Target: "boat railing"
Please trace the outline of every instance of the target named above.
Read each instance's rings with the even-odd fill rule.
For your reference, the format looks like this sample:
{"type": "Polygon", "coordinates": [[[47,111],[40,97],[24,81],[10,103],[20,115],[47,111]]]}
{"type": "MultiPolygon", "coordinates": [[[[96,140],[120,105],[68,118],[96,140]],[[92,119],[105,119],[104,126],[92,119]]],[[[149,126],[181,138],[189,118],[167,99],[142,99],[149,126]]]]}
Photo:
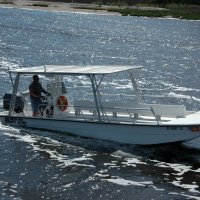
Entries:
{"type": "MultiPolygon", "coordinates": [[[[105,121],[109,122],[114,121],[118,121],[122,119],[125,121],[128,119],[127,122],[134,122],[139,119],[139,117],[138,113],[141,111],[148,111],[157,123],[158,125],[159,123],[160,117],[157,115],[153,108],[154,107],[146,108],[135,108],[117,107],[102,107],[98,109],[101,110],[101,114],[100,117],[101,121],[105,121]]],[[[93,106],[87,107],[89,106],[76,106],[75,111],[75,115],[77,116],[81,115],[86,120],[93,120],[97,119],[97,108],[93,106]],[[90,115],[89,116],[87,111],[89,111],[90,115]],[[91,117],[92,115],[92,119],[91,117]]]]}
{"type": "MultiPolygon", "coordinates": [[[[138,119],[139,116],[138,115],[139,111],[149,111],[155,119],[159,125],[159,118],[161,118],[157,115],[156,114],[153,108],[154,107],[146,108],[133,108],[117,107],[113,107],[112,109],[116,109],[114,110],[119,111],[123,112],[121,111],[125,110],[127,112],[132,120],[138,119]],[[133,112],[133,116],[132,114],[133,112]],[[135,112],[136,111],[138,112],[135,112]]],[[[106,109],[110,109],[112,108],[104,108],[106,109]]]]}

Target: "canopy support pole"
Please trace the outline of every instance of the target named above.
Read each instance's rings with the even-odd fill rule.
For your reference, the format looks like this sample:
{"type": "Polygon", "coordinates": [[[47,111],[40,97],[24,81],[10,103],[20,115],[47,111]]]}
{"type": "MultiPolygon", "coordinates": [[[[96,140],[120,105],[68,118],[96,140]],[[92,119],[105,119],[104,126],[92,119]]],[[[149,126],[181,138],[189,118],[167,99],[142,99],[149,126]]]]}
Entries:
{"type": "Polygon", "coordinates": [[[89,75],[92,86],[94,98],[97,112],[98,117],[99,121],[101,121],[101,117],[99,107],[100,109],[99,103],[97,97],[97,93],[96,95],[97,91],[97,87],[95,87],[95,79],[94,75],[91,74],[89,75]]]}
{"type": "Polygon", "coordinates": [[[13,87],[13,91],[11,101],[9,111],[9,118],[11,116],[14,109],[16,99],[16,95],[18,88],[19,83],[19,79],[20,75],[17,73],[15,80],[14,86],[13,87]]]}
{"type": "Polygon", "coordinates": [[[8,71],[11,82],[13,89],[14,87],[13,80],[11,74],[11,72],[10,72],[8,67],[8,71]]]}
{"type": "Polygon", "coordinates": [[[135,92],[136,96],[137,103],[144,103],[144,101],[141,95],[140,91],[138,87],[135,79],[133,75],[132,71],[129,70],[128,72],[130,79],[132,83],[133,88],[135,92]]]}
{"type": "MultiPolygon", "coordinates": [[[[103,79],[104,75],[100,78],[102,79],[98,82],[100,83],[97,83],[96,76],[94,76],[94,82],[96,87],[96,91],[95,91],[97,95],[97,98],[100,110],[101,110],[102,115],[101,115],[104,121],[105,121],[105,117],[107,117],[105,112],[104,111],[101,100],[101,95],[98,88],[99,88],[100,85],[103,79]]],[[[108,118],[107,119],[108,121],[108,118]]]]}

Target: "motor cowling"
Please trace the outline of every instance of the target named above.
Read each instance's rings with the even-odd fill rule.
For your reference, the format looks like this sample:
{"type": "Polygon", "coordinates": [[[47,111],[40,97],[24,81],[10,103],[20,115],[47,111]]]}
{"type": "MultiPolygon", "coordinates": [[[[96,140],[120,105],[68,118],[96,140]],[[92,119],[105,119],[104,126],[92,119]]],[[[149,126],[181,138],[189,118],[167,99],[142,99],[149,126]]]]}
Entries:
{"type": "MultiPolygon", "coordinates": [[[[23,112],[24,106],[24,101],[22,96],[20,95],[16,95],[15,105],[14,107],[14,111],[18,113],[23,112]]],[[[5,110],[9,110],[11,102],[12,96],[12,94],[8,93],[6,93],[3,97],[3,107],[5,110]]]]}

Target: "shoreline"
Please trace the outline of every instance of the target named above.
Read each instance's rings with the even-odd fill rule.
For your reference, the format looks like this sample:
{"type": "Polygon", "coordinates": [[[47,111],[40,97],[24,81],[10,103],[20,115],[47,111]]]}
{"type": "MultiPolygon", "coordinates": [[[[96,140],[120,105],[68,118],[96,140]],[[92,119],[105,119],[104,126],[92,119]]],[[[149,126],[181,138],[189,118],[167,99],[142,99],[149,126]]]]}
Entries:
{"type": "Polygon", "coordinates": [[[0,7],[9,8],[19,8],[23,9],[42,10],[58,12],[74,13],[87,14],[106,15],[129,16],[145,17],[160,18],[180,19],[200,21],[200,6],[196,5],[187,5],[169,4],[164,7],[158,7],[154,5],[143,5],[137,6],[139,5],[129,6],[107,5],[88,4],[78,3],[54,2],[42,0],[0,0],[0,7]]]}
{"type": "Polygon", "coordinates": [[[110,15],[121,15],[120,13],[116,12],[112,12],[102,9],[96,9],[94,8],[98,6],[97,5],[91,4],[85,4],[73,3],[57,2],[37,1],[23,0],[7,1],[11,3],[2,3],[4,2],[0,0],[0,7],[5,8],[19,8],[23,9],[40,10],[53,11],[60,12],[75,13],[92,14],[96,14],[105,15],[103,14],[110,15]]]}

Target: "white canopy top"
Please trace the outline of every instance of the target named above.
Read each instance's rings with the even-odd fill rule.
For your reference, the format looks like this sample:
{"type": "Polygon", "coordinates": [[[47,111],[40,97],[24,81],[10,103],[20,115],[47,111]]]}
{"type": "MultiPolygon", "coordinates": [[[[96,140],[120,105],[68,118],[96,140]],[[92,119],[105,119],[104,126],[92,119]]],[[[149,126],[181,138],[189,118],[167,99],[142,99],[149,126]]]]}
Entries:
{"type": "Polygon", "coordinates": [[[59,74],[78,75],[91,75],[89,74],[97,75],[101,75],[115,73],[136,69],[139,69],[143,67],[139,66],[127,66],[117,65],[107,66],[103,65],[98,66],[94,65],[86,66],[66,65],[46,65],[42,66],[28,68],[24,68],[12,70],[9,71],[13,73],[26,74],[59,74]]]}

